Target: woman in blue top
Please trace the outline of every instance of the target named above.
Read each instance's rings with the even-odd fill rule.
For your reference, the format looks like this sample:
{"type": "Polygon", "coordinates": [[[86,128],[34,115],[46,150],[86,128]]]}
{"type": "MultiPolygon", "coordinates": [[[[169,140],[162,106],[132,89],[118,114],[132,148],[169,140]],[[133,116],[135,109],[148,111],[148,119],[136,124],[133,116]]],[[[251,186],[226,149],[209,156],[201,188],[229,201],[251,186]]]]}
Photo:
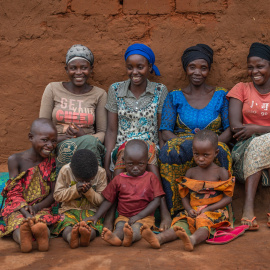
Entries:
{"type": "Polygon", "coordinates": [[[204,44],[196,44],[198,45],[186,49],[182,57],[182,64],[189,80],[189,85],[182,89],[171,91],[168,95],[163,106],[160,130],[162,133],[162,138],[166,143],[160,152],[159,158],[161,163],[160,172],[162,179],[164,190],[166,194],[167,205],[170,211],[171,215],[175,215],[183,208],[179,194],[177,182],[175,180],[184,175],[189,168],[196,165],[193,159],[192,142],[195,133],[200,130],[205,129],[209,129],[213,131],[218,135],[219,141],[219,153],[216,160],[217,164],[231,171],[232,161],[230,152],[226,144],[231,140],[231,132],[229,127],[228,110],[228,102],[226,98],[227,91],[221,87],[213,87],[206,84],[206,79],[209,73],[213,59],[213,50],[208,46],[204,44]]]}

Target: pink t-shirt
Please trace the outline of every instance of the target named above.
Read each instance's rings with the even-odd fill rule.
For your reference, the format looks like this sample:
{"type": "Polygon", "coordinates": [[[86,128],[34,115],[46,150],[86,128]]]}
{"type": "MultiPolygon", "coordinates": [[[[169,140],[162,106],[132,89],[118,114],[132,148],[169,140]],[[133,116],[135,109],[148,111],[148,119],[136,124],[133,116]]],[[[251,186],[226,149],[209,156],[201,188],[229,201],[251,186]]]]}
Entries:
{"type": "Polygon", "coordinates": [[[156,176],[156,175],[151,172],[145,172],[142,176],[136,177],[127,176],[126,174],[122,173],[114,178],[108,185],[102,193],[106,200],[110,201],[112,204],[118,198],[118,204],[117,209],[120,215],[127,217],[131,217],[139,213],[146,208],[149,203],[154,200],[154,198],[165,195],[160,182],[156,176]]]}
{"type": "Polygon", "coordinates": [[[243,117],[243,124],[258,124],[256,125],[266,126],[270,124],[270,93],[264,94],[260,94],[254,86],[252,82],[246,83],[241,82],[236,85],[231,89],[227,95],[227,98],[233,97],[239,100],[243,103],[242,113],[243,117]]]}

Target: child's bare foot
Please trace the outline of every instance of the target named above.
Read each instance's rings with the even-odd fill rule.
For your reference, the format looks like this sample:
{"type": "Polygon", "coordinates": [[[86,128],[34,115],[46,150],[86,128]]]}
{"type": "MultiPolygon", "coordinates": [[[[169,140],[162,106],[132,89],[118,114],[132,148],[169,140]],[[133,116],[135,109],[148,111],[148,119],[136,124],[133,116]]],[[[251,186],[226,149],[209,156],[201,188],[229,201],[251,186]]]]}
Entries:
{"type": "Polygon", "coordinates": [[[176,234],[184,243],[184,249],[187,251],[192,251],[194,248],[194,246],[191,241],[190,237],[189,237],[184,229],[180,227],[176,226],[173,227],[173,228],[176,234]]]}
{"type": "Polygon", "coordinates": [[[102,235],[101,234],[102,239],[111,244],[111,245],[118,246],[122,245],[122,241],[108,229],[107,228],[103,228],[102,235]]]}
{"type": "Polygon", "coordinates": [[[152,248],[158,249],[160,248],[160,244],[158,240],[155,235],[147,225],[143,225],[140,229],[141,234],[144,239],[150,244],[152,248]]]}
{"type": "Polygon", "coordinates": [[[74,249],[79,247],[79,223],[77,224],[75,224],[72,229],[71,234],[70,243],[69,243],[71,248],[74,249]]]}
{"type": "Polygon", "coordinates": [[[85,247],[87,247],[89,245],[91,236],[91,228],[87,225],[85,221],[81,221],[79,226],[80,242],[80,246],[85,247]]]}
{"type": "Polygon", "coordinates": [[[20,243],[21,251],[25,253],[30,252],[32,249],[32,238],[33,238],[31,229],[28,222],[28,219],[26,219],[21,223],[20,228],[20,243]]]}
{"type": "Polygon", "coordinates": [[[41,219],[38,219],[38,221],[31,219],[33,220],[29,220],[29,224],[31,228],[31,230],[37,242],[39,251],[48,251],[49,247],[49,243],[48,228],[46,222],[41,219]],[[37,223],[34,223],[35,222],[37,223]]]}
{"type": "Polygon", "coordinates": [[[131,227],[128,223],[125,223],[124,227],[123,229],[124,233],[123,246],[127,247],[131,246],[133,238],[133,231],[131,227]]]}

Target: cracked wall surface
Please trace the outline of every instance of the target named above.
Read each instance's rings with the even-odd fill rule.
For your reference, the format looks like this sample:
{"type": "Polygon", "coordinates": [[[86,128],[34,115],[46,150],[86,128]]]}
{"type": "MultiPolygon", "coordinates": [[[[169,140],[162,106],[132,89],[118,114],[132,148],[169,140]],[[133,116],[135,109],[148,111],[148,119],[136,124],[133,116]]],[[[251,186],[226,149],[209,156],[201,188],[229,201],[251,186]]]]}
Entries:
{"type": "Polygon", "coordinates": [[[0,114],[0,139],[1,145],[0,164],[6,164],[7,157],[12,153],[26,149],[30,146],[27,137],[31,123],[38,115],[41,97],[46,85],[50,82],[67,80],[66,74],[64,70],[66,50],[73,44],[80,43],[89,47],[95,55],[94,72],[91,79],[91,83],[107,90],[110,84],[126,79],[123,55],[127,47],[134,42],[141,42],[150,46],[156,54],[156,64],[163,75],[159,78],[153,77],[149,79],[164,83],[170,90],[187,85],[186,76],[182,69],[180,59],[185,48],[200,43],[206,43],[214,49],[214,63],[208,80],[209,84],[221,86],[229,89],[238,82],[248,80],[246,70],[246,58],[250,44],[255,41],[259,41],[270,44],[270,12],[268,0],[109,0],[14,0],[10,1],[0,0],[0,47],[1,51],[0,66],[0,85],[1,89],[0,114]]]}

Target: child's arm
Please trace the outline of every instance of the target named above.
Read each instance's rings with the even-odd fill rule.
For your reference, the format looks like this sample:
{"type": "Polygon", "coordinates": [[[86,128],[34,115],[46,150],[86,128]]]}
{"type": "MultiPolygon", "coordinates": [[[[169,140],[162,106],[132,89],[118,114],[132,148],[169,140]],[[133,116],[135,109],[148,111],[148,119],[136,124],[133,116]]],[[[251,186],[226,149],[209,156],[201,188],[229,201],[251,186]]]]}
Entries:
{"type": "Polygon", "coordinates": [[[189,193],[186,197],[182,198],[182,203],[185,209],[188,213],[188,217],[189,216],[193,218],[195,218],[198,214],[198,212],[191,207],[190,202],[190,200],[189,193]]]}
{"type": "MultiPolygon", "coordinates": [[[[198,212],[196,210],[191,207],[190,202],[190,197],[189,192],[186,197],[182,198],[182,202],[185,209],[188,213],[188,217],[189,216],[193,218],[195,218],[198,214],[198,212]]],[[[185,177],[190,178],[192,178],[192,174],[194,170],[194,168],[189,168],[191,169],[188,169],[185,175],[185,177]]]]}
{"type": "Polygon", "coordinates": [[[19,173],[19,165],[18,163],[17,156],[18,155],[15,154],[11,155],[8,159],[8,164],[9,178],[12,178],[18,175],[19,173]]]}
{"type": "Polygon", "coordinates": [[[28,205],[28,206],[25,207],[25,211],[26,209],[31,215],[35,216],[35,214],[45,208],[47,208],[51,206],[55,200],[54,199],[53,195],[55,187],[55,181],[53,182],[51,182],[51,189],[49,194],[45,199],[38,203],[33,206],[28,205]]]}
{"type": "Polygon", "coordinates": [[[157,196],[159,197],[154,198],[154,200],[149,203],[145,209],[144,209],[136,215],[130,218],[128,223],[131,225],[135,223],[136,221],[146,217],[153,213],[159,206],[160,205],[161,197],[162,196],[157,196]]]}
{"type": "Polygon", "coordinates": [[[106,172],[104,169],[99,172],[94,180],[95,182],[98,178],[96,189],[95,191],[91,186],[84,194],[83,192],[83,194],[91,204],[95,206],[96,208],[99,207],[104,200],[104,198],[101,194],[102,191],[106,188],[107,184],[107,181],[106,172]]]}
{"type": "Polygon", "coordinates": [[[67,179],[68,175],[66,175],[62,169],[61,169],[55,185],[55,190],[53,196],[55,200],[55,201],[62,202],[67,202],[81,197],[81,196],[78,191],[77,186],[78,185],[73,185],[69,187],[69,184],[70,182],[68,178],[67,179]]]}
{"type": "Polygon", "coordinates": [[[220,167],[220,172],[219,170],[220,176],[220,180],[224,181],[228,180],[229,176],[228,170],[224,169],[226,168],[220,167]]]}
{"type": "Polygon", "coordinates": [[[109,209],[109,208],[114,204],[109,201],[105,199],[101,205],[100,206],[97,212],[96,212],[94,216],[90,217],[84,219],[84,221],[93,221],[95,225],[96,223],[100,217],[104,215],[109,209]]]}
{"type": "Polygon", "coordinates": [[[228,205],[228,204],[232,202],[232,197],[230,197],[224,194],[222,199],[219,202],[209,205],[205,208],[201,210],[201,213],[203,213],[207,211],[214,211],[218,209],[221,209],[228,205]]]}

